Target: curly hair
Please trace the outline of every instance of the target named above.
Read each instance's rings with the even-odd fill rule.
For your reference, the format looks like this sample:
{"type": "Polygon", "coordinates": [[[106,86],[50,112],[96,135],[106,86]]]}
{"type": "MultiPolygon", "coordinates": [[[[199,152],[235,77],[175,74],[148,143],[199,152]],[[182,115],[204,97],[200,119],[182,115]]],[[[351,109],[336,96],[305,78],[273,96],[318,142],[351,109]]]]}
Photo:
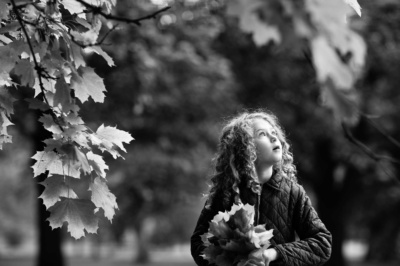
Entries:
{"type": "Polygon", "coordinates": [[[223,206],[228,207],[233,201],[238,204],[241,194],[241,189],[244,187],[251,188],[255,186],[260,186],[255,168],[255,162],[257,158],[253,132],[253,123],[254,119],[259,118],[266,120],[276,131],[279,139],[282,145],[282,160],[273,166],[274,174],[278,174],[297,183],[296,173],[296,169],[293,163],[293,156],[290,150],[290,146],[276,116],[270,112],[262,111],[245,112],[231,119],[223,128],[218,147],[217,153],[214,159],[215,170],[210,179],[210,190],[207,196],[207,206],[211,205],[218,194],[218,201],[222,201],[223,206]]]}

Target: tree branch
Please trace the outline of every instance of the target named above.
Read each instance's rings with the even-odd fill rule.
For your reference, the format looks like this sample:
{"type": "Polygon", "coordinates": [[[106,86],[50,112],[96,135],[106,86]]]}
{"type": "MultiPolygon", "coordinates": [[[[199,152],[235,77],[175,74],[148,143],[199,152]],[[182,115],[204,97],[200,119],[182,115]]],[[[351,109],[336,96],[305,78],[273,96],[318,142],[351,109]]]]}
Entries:
{"type": "Polygon", "coordinates": [[[118,21],[130,24],[134,24],[138,26],[142,25],[141,24],[141,21],[149,19],[155,19],[157,15],[170,9],[171,7],[168,6],[161,9],[153,13],[136,19],[132,19],[115,16],[105,13],[101,10],[101,7],[94,6],[85,2],[86,1],[80,0],[75,0],[78,2],[82,4],[82,5],[90,10],[89,12],[100,15],[107,19],[112,20],[118,21]]]}
{"type": "MultiPolygon", "coordinates": [[[[39,64],[35,56],[34,50],[28,34],[26,30],[24,22],[19,13],[19,7],[16,6],[15,0],[11,0],[11,3],[13,7],[14,12],[23,32],[28,44],[30,51],[32,55],[35,67],[35,70],[38,76],[40,89],[41,89],[45,101],[50,107],[50,105],[47,98],[45,94],[45,90],[43,82],[42,77],[46,77],[49,76],[45,69],[39,64]],[[46,75],[42,74],[45,73],[46,75]]],[[[64,131],[63,127],[60,125],[57,117],[51,109],[50,113],[54,121],[59,127],[62,131],[64,131]]]]}
{"type": "Polygon", "coordinates": [[[372,150],[363,143],[355,138],[350,131],[346,124],[342,122],[342,127],[344,132],[347,139],[361,150],[371,158],[376,161],[378,162],[383,160],[388,161],[392,163],[399,164],[400,166],[400,161],[389,156],[378,155],[372,150]]]}
{"type": "Polygon", "coordinates": [[[382,129],[373,121],[365,115],[362,116],[371,124],[371,126],[375,129],[381,134],[391,143],[395,146],[400,149],[400,142],[395,139],[382,129]]]}

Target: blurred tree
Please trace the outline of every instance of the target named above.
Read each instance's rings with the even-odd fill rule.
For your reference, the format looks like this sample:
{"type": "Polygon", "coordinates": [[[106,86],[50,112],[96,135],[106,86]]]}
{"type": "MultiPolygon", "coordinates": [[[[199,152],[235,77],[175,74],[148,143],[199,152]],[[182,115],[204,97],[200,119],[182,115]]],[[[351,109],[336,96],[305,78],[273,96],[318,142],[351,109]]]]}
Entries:
{"type": "MultiPolygon", "coordinates": [[[[116,60],[117,69],[113,71],[105,66],[98,72],[106,77],[106,84],[109,89],[108,101],[100,106],[89,105],[82,110],[88,119],[94,121],[100,120],[119,124],[135,136],[136,142],[128,152],[125,162],[120,162],[111,167],[119,171],[113,171],[110,185],[116,193],[120,210],[117,214],[114,228],[119,236],[124,228],[133,227],[137,233],[140,242],[137,260],[143,262],[149,259],[147,250],[149,241],[172,243],[187,240],[192,232],[197,218],[201,193],[206,190],[205,181],[218,137],[218,123],[223,117],[233,113],[238,106],[235,94],[235,87],[228,62],[209,47],[219,26],[218,21],[210,15],[204,4],[187,1],[176,1],[172,9],[160,16],[155,25],[150,23],[137,28],[129,28],[129,34],[123,32],[112,35],[113,49],[109,51],[116,60]],[[149,229],[150,221],[155,221],[154,230],[149,229]],[[97,116],[90,118],[90,113],[97,116]]],[[[118,12],[121,16],[135,16],[137,12],[143,12],[152,7],[151,3],[144,1],[119,1],[118,12]]],[[[98,64],[97,56],[92,56],[92,64],[98,64]]]]}

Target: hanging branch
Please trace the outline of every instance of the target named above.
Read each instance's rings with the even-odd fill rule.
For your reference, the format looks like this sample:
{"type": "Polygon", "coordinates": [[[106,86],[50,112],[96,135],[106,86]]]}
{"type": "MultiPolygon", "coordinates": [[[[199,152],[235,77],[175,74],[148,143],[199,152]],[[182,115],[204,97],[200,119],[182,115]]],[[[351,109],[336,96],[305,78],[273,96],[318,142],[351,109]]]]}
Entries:
{"type": "Polygon", "coordinates": [[[382,155],[378,155],[372,150],[363,143],[355,138],[352,134],[349,129],[345,123],[341,123],[344,132],[347,139],[357,147],[374,160],[378,162],[383,160],[388,161],[392,163],[399,164],[400,166],[400,161],[391,157],[382,155]]]}
{"type": "Polygon", "coordinates": [[[400,149],[400,142],[395,139],[382,129],[373,121],[365,115],[362,116],[370,123],[372,127],[376,130],[382,135],[392,144],[398,148],[400,149]]]}
{"type": "MultiPolygon", "coordinates": [[[[13,7],[13,10],[20,25],[29,47],[29,49],[32,55],[33,61],[35,66],[34,68],[38,76],[39,84],[40,89],[43,95],[46,104],[50,106],[50,105],[47,98],[45,94],[45,90],[44,85],[42,79],[43,77],[47,78],[50,77],[50,76],[45,69],[38,62],[35,55],[33,47],[26,29],[22,18],[21,17],[18,9],[21,8],[16,5],[15,0],[11,0],[11,3],[13,7]]],[[[55,123],[57,124],[61,131],[64,131],[63,127],[60,124],[57,117],[53,111],[54,110],[50,109],[50,114],[52,117],[55,123]]]]}
{"type": "Polygon", "coordinates": [[[138,26],[140,26],[142,21],[150,19],[155,19],[157,15],[170,9],[171,7],[168,6],[161,9],[153,13],[136,19],[132,19],[115,16],[105,13],[102,11],[101,7],[94,6],[82,0],[75,0],[80,3],[85,7],[91,10],[87,12],[92,12],[93,14],[97,14],[102,16],[107,19],[111,20],[118,21],[130,24],[134,24],[138,26]]]}

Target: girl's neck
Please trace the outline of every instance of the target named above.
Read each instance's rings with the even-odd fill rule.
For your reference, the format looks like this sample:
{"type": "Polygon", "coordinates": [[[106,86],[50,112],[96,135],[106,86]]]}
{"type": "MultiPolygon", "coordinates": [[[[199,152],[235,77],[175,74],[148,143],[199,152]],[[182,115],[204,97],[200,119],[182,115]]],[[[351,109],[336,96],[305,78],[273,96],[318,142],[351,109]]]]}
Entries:
{"type": "Polygon", "coordinates": [[[271,178],[273,174],[273,166],[270,166],[266,167],[260,167],[256,168],[257,175],[260,183],[263,184],[269,181],[271,178]]]}

